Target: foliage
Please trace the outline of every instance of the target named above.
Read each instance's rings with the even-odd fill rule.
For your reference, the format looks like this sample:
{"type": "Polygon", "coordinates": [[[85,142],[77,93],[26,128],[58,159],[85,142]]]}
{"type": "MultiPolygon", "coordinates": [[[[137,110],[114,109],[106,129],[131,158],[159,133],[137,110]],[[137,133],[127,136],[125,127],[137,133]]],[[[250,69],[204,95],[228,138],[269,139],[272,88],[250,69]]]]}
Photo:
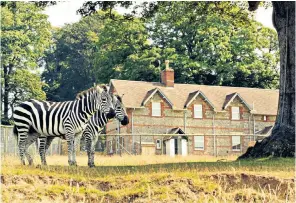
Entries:
{"type": "MultiPolygon", "coordinates": [[[[153,62],[157,59],[160,59],[160,49],[150,46],[148,39],[148,33],[143,23],[140,20],[136,19],[133,21],[117,21],[109,20],[105,21],[104,26],[99,36],[99,40],[97,44],[98,50],[96,57],[96,76],[99,81],[102,82],[108,83],[111,78],[124,79],[153,81],[158,78],[159,72],[159,68],[151,64],[153,62]]],[[[115,14],[115,16],[121,16],[115,14]]]]}
{"type": "Polygon", "coordinates": [[[42,88],[43,87],[47,86],[45,83],[40,80],[40,74],[34,73],[28,70],[24,69],[17,69],[13,75],[12,76],[10,82],[11,91],[13,95],[13,99],[12,104],[17,104],[20,102],[34,98],[35,99],[40,100],[44,100],[46,99],[46,95],[42,88]]]}
{"type": "Polygon", "coordinates": [[[98,33],[100,32],[102,25],[95,15],[83,19],[77,23],[67,25],[61,29],[55,29],[53,36],[55,42],[49,51],[47,51],[45,59],[46,64],[44,73],[43,73],[42,77],[50,87],[45,88],[46,93],[49,100],[58,101],[73,100],[78,92],[87,89],[92,86],[96,79],[93,71],[94,69],[95,53],[97,53],[97,48],[95,43],[98,41],[98,33]]]}
{"type": "Polygon", "coordinates": [[[42,65],[41,59],[44,53],[51,41],[50,25],[45,14],[42,14],[43,6],[37,6],[33,3],[17,2],[7,2],[1,5],[1,66],[2,74],[1,74],[3,102],[4,106],[4,117],[7,121],[8,117],[9,106],[14,106],[20,99],[35,98],[44,98],[44,92],[41,91],[41,82],[38,74],[33,73],[35,69],[42,65]],[[20,92],[24,92],[24,95],[20,97],[20,92]],[[28,81],[21,81],[22,79],[28,81]]]}
{"type": "Polygon", "coordinates": [[[248,12],[241,9],[239,3],[238,5],[228,2],[221,2],[217,5],[212,5],[205,2],[190,2],[171,2],[170,4],[158,9],[158,12],[150,22],[151,37],[155,45],[163,48],[172,48],[176,50],[176,56],[173,68],[175,69],[176,81],[182,83],[191,83],[217,85],[240,86],[267,88],[272,88],[277,87],[278,76],[277,69],[279,60],[278,56],[277,39],[276,32],[250,19],[244,23],[242,19],[248,19],[248,12]],[[241,19],[232,19],[240,13],[241,19]],[[216,12],[217,8],[222,9],[224,13],[216,12]]]}

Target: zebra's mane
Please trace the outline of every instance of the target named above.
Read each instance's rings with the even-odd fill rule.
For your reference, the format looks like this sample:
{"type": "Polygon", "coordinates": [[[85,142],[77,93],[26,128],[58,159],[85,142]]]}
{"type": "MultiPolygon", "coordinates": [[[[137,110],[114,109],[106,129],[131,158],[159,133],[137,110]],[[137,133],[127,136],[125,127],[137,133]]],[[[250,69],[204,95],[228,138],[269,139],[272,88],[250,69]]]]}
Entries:
{"type": "Polygon", "coordinates": [[[80,99],[86,96],[88,93],[97,91],[98,89],[102,89],[107,92],[108,91],[108,87],[106,85],[103,85],[99,86],[90,88],[87,90],[85,90],[81,92],[76,95],[76,100],[79,99],[80,99]]]}
{"type": "Polygon", "coordinates": [[[85,90],[81,92],[76,95],[76,100],[83,98],[85,96],[90,92],[92,92],[96,91],[96,87],[91,87],[93,88],[89,88],[88,90],[85,90]]]}
{"type": "Polygon", "coordinates": [[[120,102],[122,103],[122,99],[119,95],[115,95],[120,102]]]}

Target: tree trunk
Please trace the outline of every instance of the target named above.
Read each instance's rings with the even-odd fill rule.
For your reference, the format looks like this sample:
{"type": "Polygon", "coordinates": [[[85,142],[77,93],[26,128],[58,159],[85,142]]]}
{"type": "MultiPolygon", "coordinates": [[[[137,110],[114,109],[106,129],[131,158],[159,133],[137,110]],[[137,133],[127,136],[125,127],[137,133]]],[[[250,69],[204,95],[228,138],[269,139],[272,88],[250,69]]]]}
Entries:
{"type": "Polygon", "coordinates": [[[3,123],[1,124],[9,125],[9,119],[8,115],[9,109],[9,90],[10,92],[9,81],[10,76],[12,73],[12,65],[7,65],[9,66],[3,66],[4,80],[4,86],[3,99],[3,103],[4,109],[3,114],[4,116],[1,122],[3,123]]]}
{"type": "Polygon", "coordinates": [[[280,81],[279,98],[278,115],[271,135],[260,142],[256,142],[255,146],[248,149],[249,150],[238,159],[254,157],[265,157],[269,156],[282,157],[294,157],[295,153],[295,2],[272,2],[273,6],[273,22],[278,34],[280,54],[280,81]]]}
{"type": "Polygon", "coordinates": [[[4,112],[4,120],[8,120],[8,112],[9,106],[8,93],[9,95],[8,86],[8,76],[9,78],[8,73],[9,68],[8,66],[4,66],[4,92],[3,96],[4,112]]]}

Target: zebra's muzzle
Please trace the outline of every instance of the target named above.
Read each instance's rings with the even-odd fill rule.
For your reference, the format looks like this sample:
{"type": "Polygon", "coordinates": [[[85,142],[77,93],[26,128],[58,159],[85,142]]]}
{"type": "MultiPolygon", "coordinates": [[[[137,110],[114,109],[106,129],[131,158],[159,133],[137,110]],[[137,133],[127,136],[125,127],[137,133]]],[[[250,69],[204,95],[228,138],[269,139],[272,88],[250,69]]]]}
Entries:
{"type": "Polygon", "coordinates": [[[121,122],[122,125],[127,125],[129,122],[129,118],[126,116],[124,116],[124,118],[121,122]]]}

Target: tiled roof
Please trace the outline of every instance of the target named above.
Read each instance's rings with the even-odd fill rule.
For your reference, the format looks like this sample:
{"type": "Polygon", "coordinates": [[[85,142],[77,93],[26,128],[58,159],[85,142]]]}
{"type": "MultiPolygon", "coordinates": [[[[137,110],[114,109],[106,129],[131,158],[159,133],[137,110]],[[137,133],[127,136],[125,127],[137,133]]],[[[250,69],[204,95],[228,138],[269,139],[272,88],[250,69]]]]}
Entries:
{"type": "Polygon", "coordinates": [[[192,96],[194,92],[201,91],[208,99],[214,106],[216,111],[222,111],[227,98],[233,96],[232,94],[238,93],[243,100],[244,100],[252,109],[254,105],[254,111],[251,111],[255,114],[268,115],[277,115],[279,92],[278,90],[263,89],[253,88],[233,87],[219,86],[199,85],[189,84],[179,84],[175,83],[173,87],[165,87],[162,83],[156,82],[133,81],[125,80],[118,80],[112,79],[111,83],[115,88],[119,95],[124,94],[123,98],[123,104],[128,108],[138,108],[142,107],[142,103],[145,97],[147,98],[147,93],[152,90],[156,88],[160,89],[163,94],[173,103],[173,108],[179,110],[185,109],[183,108],[190,95],[192,96]]]}

